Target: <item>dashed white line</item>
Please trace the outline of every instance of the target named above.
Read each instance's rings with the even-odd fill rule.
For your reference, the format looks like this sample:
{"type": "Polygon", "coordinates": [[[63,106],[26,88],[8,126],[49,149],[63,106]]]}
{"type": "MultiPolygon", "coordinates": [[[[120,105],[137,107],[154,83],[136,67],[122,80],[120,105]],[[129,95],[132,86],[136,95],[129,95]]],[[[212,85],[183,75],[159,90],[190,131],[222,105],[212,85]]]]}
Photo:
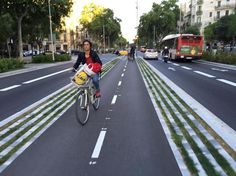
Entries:
{"type": "Polygon", "coordinates": [[[69,67],[68,69],[67,69],[57,72],[47,75],[41,77],[31,80],[24,82],[23,83],[23,84],[27,84],[41,80],[55,75],[65,72],[71,70],[69,67]]]}
{"type": "Polygon", "coordinates": [[[224,79],[216,79],[219,81],[230,85],[236,87],[236,83],[234,82],[229,81],[224,79]]]}
{"type": "Polygon", "coordinates": [[[121,83],[123,82],[119,81],[118,86],[121,86],[121,83]]]}
{"type": "Polygon", "coordinates": [[[1,92],[10,90],[18,87],[22,85],[14,85],[12,86],[1,89],[0,90],[1,92]]]}
{"type": "Polygon", "coordinates": [[[169,67],[168,68],[169,70],[176,71],[175,68],[169,67]]]}
{"type": "Polygon", "coordinates": [[[99,137],[98,138],[94,149],[91,157],[91,158],[95,159],[93,158],[99,158],[100,152],[104,141],[105,137],[107,131],[100,131],[99,137]]]}
{"type": "Polygon", "coordinates": [[[112,105],[116,103],[117,97],[117,95],[114,95],[111,103],[112,105]]]}
{"type": "Polygon", "coordinates": [[[224,72],[228,72],[228,70],[224,69],[215,68],[211,68],[211,70],[224,72]]]}
{"type": "Polygon", "coordinates": [[[127,69],[122,70],[125,72],[126,70],[127,69]]]}
{"type": "Polygon", "coordinates": [[[172,64],[176,66],[181,66],[179,64],[173,63],[172,64]]]}
{"type": "Polygon", "coordinates": [[[210,78],[215,78],[215,76],[209,74],[199,71],[193,71],[196,73],[210,78]]]}
{"type": "Polygon", "coordinates": [[[124,77],[124,73],[122,73],[121,77],[124,77]]]}
{"type": "Polygon", "coordinates": [[[185,66],[181,66],[182,68],[187,70],[191,70],[193,69],[185,66]]]}

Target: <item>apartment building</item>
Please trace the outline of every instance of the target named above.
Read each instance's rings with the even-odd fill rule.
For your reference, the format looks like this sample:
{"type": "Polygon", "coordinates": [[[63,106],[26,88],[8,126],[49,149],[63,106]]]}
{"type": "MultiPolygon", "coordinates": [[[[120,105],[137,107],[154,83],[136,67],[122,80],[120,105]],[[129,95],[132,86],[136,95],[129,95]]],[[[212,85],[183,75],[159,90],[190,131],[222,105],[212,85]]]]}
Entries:
{"type": "Polygon", "coordinates": [[[236,4],[236,0],[190,0],[188,3],[188,11],[185,16],[184,18],[185,24],[195,25],[195,24],[199,26],[200,28],[201,33],[203,33],[205,27],[215,22],[222,17],[226,15],[229,15],[235,13],[236,4]]]}

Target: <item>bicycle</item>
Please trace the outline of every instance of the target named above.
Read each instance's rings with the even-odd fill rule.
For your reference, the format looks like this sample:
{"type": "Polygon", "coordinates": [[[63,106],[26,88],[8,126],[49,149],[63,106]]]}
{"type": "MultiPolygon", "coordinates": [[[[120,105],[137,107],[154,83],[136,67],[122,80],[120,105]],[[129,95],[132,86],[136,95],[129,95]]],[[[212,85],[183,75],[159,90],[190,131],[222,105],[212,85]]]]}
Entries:
{"type": "Polygon", "coordinates": [[[82,125],[85,125],[87,122],[89,118],[90,106],[91,105],[93,106],[94,110],[98,110],[100,105],[100,97],[96,97],[95,92],[96,94],[96,90],[91,78],[91,76],[84,85],[77,85],[72,78],[72,83],[76,86],[78,87],[78,92],[76,96],[75,107],[76,120],[82,125]]]}

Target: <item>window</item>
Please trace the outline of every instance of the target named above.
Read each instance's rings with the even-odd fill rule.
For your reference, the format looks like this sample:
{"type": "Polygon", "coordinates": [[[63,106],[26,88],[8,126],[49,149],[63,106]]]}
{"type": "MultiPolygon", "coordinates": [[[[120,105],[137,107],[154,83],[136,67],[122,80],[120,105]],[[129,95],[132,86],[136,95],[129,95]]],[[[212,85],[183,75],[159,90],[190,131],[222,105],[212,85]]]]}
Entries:
{"type": "Polygon", "coordinates": [[[218,11],[217,14],[217,19],[221,18],[220,17],[220,11],[218,11]]]}
{"type": "Polygon", "coordinates": [[[212,12],[210,12],[209,15],[209,17],[212,17],[212,12]]]}
{"type": "Polygon", "coordinates": [[[229,10],[226,10],[225,15],[228,16],[229,14],[229,10]]]}
{"type": "Polygon", "coordinates": [[[218,1],[218,7],[221,7],[221,1],[218,1]]]}
{"type": "Polygon", "coordinates": [[[197,19],[197,23],[200,23],[201,21],[201,17],[198,17],[197,19]]]}
{"type": "Polygon", "coordinates": [[[209,26],[210,25],[213,23],[209,22],[209,26]]]}

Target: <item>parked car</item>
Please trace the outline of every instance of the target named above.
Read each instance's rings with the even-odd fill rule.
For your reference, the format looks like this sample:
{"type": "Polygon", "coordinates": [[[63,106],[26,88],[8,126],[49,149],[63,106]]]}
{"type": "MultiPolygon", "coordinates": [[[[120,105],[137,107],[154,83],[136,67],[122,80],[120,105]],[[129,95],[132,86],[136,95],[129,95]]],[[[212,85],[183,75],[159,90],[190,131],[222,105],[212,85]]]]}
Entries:
{"type": "Polygon", "coordinates": [[[143,59],[153,59],[158,60],[158,52],[154,49],[147,49],[145,52],[143,57],[145,58],[143,59]]]}

